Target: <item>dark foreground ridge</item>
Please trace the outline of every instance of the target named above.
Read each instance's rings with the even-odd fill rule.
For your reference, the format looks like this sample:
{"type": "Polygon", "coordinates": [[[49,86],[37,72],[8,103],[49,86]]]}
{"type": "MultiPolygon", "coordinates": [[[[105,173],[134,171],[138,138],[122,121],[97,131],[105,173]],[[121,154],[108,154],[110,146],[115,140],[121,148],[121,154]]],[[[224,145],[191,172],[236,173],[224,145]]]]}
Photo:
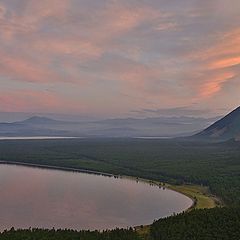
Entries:
{"type": "Polygon", "coordinates": [[[212,209],[194,210],[189,213],[185,213],[175,216],[160,220],[154,223],[151,227],[151,239],[158,240],[209,240],[239,240],[240,234],[240,208],[216,208],[212,209]]]}

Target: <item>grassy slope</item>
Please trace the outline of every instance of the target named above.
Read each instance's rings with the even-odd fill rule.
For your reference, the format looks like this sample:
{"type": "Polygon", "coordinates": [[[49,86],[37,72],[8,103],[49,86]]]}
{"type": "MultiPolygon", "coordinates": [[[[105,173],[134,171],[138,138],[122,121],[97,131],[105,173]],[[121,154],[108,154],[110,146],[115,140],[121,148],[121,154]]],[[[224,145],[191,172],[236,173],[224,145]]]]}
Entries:
{"type": "MultiPolygon", "coordinates": [[[[138,179],[139,180],[150,183],[151,184],[155,184],[159,186],[163,186],[183,194],[191,198],[194,202],[193,206],[188,210],[197,209],[202,209],[206,208],[209,209],[211,208],[224,206],[224,204],[215,196],[209,191],[209,187],[205,186],[202,186],[194,184],[189,184],[175,185],[152,180],[142,179],[138,179]]],[[[136,179],[135,177],[127,177],[131,179],[136,179]]]]}
{"type": "Polygon", "coordinates": [[[177,191],[186,195],[193,199],[196,199],[196,203],[194,207],[192,208],[196,209],[213,208],[217,206],[220,206],[221,204],[216,198],[216,197],[212,195],[209,191],[208,187],[205,187],[197,185],[169,185],[171,186],[167,186],[171,189],[177,191]]]}

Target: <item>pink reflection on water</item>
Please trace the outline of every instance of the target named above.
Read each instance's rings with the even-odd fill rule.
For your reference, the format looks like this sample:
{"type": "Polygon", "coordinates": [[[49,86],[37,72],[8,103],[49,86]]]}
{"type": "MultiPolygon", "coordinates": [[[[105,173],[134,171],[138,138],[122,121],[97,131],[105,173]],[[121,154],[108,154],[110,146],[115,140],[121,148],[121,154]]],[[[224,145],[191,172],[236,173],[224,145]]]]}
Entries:
{"type": "Polygon", "coordinates": [[[69,172],[56,170],[51,170],[19,166],[11,165],[0,165],[0,228],[1,230],[12,227],[19,228],[37,227],[48,228],[53,228],[94,229],[101,229],[132,226],[151,223],[153,220],[170,215],[175,212],[180,212],[189,207],[193,203],[190,199],[180,194],[170,190],[164,190],[148,184],[127,179],[118,179],[96,175],[92,175],[84,173],[69,172]]]}

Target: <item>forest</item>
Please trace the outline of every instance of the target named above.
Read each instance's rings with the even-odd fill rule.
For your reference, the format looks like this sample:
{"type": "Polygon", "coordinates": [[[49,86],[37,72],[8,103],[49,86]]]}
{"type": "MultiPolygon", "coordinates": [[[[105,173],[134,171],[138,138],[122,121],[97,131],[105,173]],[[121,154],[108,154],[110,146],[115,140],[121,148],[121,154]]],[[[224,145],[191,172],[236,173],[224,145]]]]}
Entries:
{"type": "MultiPolygon", "coordinates": [[[[176,140],[126,139],[71,139],[65,140],[53,140],[17,141],[13,140],[5,141],[0,141],[0,151],[1,161],[11,162],[15,161],[19,162],[57,166],[99,171],[119,175],[127,175],[165,182],[172,184],[195,184],[208,186],[212,194],[216,195],[219,199],[226,207],[207,210],[195,210],[175,216],[157,221],[151,227],[151,239],[155,240],[182,239],[202,239],[238,239],[240,226],[239,212],[240,200],[240,142],[231,141],[218,143],[196,142],[176,140]]],[[[143,236],[139,236],[134,230],[119,230],[102,233],[92,232],[54,231],[40,230],[36,230],[17,231],[11,230],[2,234],[0,239],[96,239],[143,239],[143,236]],[[11,238],[6,238],[6,236],[11,236],[11,238]]]]}
{"type": "Polygon", "coordinates": [[[141,177],[148,179],[157,180],[174,184],[191,183],[208,186],[212,193],[216,195],[224,201],[228,205],[240,205],[240,190],[239,186],[240,182],[240,143],[232,141],[219,143],[195,142],[176,140],[116,139],[70,139],[66,140],[50,140],[0,141],[0,160],[9,162],[13,161],[64,167],[71,167],[81,169],[100,171],[108,173],[141,177]]]}
{"type": "Polygon", "coordinates": [[[58,230],[52,229],[50,230],[36,229],[16,230],[12,228],[11,230],[0,233],[0,240],[7,240],[11,239],[16,240],[90,240],[239,240],[240,232],[240,208],[228,208],[220,208],[193,210],[188,213],[183,213],[154,222],[150,227],[150,234],[143,236],[133,229],[116,229],[116,230],[100,232],[96,231],[92,232],[88,231],[58,230]]]}
{"type": "Polygon", "coordinates": [[[239,240],[240,232],[240,208],[214,208],[212,209],[208,209],[194,210],[189,213],[183,213],[176,216],[169,217],[165,219],[160,220],[151,225],[151,239],[156,240],[188,240],[186,239],[197,240],[203,239],[206,240],[223,240],[227,239],[232,240],[239,240]]]}
{"type": "Polygon", "coordinates": [[[118,229],[111,231],[105,231],[101,233],[97,231],[89,232],[91,231],[85,231],[63,230],[57,230],[53,229],[49,230],[38,229],[16,230],[12,228],[11,230],[0,233],[0,239],[3,240],[10,240],[8,239],[15,240],[70,240],[124,240],[141,240],[142,238],[132,229],[118,229]]]}

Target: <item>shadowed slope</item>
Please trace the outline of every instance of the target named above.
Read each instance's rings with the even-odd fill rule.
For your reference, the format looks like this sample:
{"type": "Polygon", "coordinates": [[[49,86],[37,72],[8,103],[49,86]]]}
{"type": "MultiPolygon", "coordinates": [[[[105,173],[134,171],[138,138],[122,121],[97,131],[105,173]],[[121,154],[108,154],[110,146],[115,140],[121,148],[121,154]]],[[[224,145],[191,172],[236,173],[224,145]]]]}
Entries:
{"type": "Polygon", "coordinates": [[[232,139],[239,140],[240,138],[240,107],[239,107],[233,111],[226,116],[215,123],[206,129],[199,133],[193,136],[195,138],[202,139],[206,139],[219,140],[219,141],[232,139]]]}

